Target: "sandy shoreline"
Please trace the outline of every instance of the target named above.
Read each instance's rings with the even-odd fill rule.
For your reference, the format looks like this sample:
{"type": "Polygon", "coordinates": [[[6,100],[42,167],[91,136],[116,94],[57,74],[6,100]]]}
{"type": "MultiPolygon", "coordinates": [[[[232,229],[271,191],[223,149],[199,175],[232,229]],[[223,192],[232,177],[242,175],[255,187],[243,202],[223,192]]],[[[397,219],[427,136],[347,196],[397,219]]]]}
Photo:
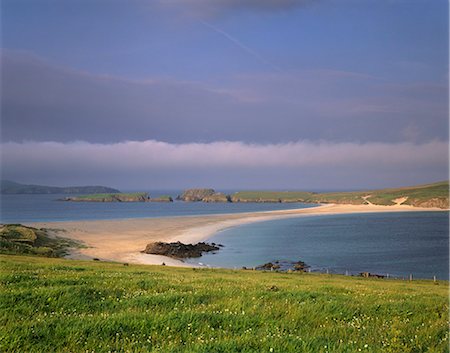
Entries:
{"type": "Polygon", "coordinates": [[[295,217],[343,214],[394,212],[445,211],[437,208],[421,208],[404,205],[387,206],[329,204],[310,208],[229,214],[155,218],[140,218],[134,219],[52,222],[29,223],[33,226],[64,230],[60,235],[83,242],[88,248],[76,250],[68,257],[76,259],[83,259],[98,258],[105,261],[112,261],[142,264],[153,264],[160,265],[164,263],[171,266],[192,266],[181,261],[162,256],[143,254],[141,252],[147,244],[155,241],[193,243],[206,240],[219,231],[232,227],[255,222],[295,217]]]}

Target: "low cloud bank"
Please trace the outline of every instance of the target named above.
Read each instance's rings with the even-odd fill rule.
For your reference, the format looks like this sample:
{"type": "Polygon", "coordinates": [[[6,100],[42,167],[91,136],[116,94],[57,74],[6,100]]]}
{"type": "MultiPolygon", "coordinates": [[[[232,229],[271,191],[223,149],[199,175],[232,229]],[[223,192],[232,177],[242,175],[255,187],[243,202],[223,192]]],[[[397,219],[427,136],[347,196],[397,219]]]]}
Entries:
{"type": "Polygon", "coordinates": [[[81,176],[85,181],[93,180],[105,182],[112,179],[116,183],[131,180],[135,183],[145,179],[148,185],[152,184],[152,178],[156,178],[160,186],[169,186],[160,181],[170,179],[171,184],[182,185],[191,184],[202,177],[211,185],[223,184],[223,180],[233,180],[232,176],[236,176],[235,182],[249,183],[246,179],[258,175],[259,184],[254,187],[282,184],[288,182],[279,174],[284,172],[295,176],[300,181],[303,175],[315,181],[315,171],[333,176],[335,186],[342,185],[356,175],[360,178],[366,178],[368,186],[377,180],[387,180],[394,175],[403,175],[405,180],[412,176],[418,180],[439,177],[446,179],[448,168],[448,143],[443,141],[434,141],[420,144],[406,143],[341,143],[321,141],[317,142],[303,141],[280,144],[250,144],[239,142],[226,142],[173,144],[152,140],[146,141],[131,141],[109,144],[98,144],[83,142],[64,143],[54,142],[45,142],[3,143],[1,152],[3,169],[3,177],[7,178],[33,181],[33,175],[40,180],[79,180],[81,176]]]}

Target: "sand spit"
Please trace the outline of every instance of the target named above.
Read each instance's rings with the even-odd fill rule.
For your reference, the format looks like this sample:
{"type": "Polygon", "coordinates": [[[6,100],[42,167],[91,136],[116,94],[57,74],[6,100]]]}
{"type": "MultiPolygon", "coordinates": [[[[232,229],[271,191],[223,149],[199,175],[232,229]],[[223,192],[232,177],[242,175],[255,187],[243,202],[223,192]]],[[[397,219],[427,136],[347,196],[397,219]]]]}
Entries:
{"type": "Polygon", "coordinates": [[[170,266],[192,266],[181,261],[163,256],[145,254],[141,253],[148,243],[159,241],[167,242],[180,241],[184,243],[194,243],[206,240],[217,232],[228,228],[250,223],[271,220],[296,217],[341,214],[392,212],[444,211],[438,208],[422,208],[399,204],[394,206],[329,204],[308,208],[246,213],[156,218],[145,218],[113,220],[78,221],[33,223],[27,225],[64,230],[59,235],[81,241],[89,247],[74,251],[69,257],[75,259],[83,259],[98,258],[105,261],[112,261],[141,264],[153,264],[160,265],[164,263],[170,266]]]}

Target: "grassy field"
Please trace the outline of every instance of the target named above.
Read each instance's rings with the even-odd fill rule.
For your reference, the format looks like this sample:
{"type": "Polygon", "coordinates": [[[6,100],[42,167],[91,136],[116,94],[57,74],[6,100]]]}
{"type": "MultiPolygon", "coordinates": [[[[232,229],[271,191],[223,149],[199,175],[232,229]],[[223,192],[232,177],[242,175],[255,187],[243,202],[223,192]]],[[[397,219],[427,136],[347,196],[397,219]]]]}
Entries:
{"type": "Polygon", "coordinates": [[[296,191],[273,192],[267,191],[241,191],[236,193],[231,196],[231,200],[235,202],[298,202],[321,203],[360,204],[366,203],[364,197],[368,196],[367,200],[372,203],[378,205],[394,205],[393,200],[405,197],[408,197],[404,204],[419,206],[448,208],[449,198],[449,181],[444,181],[436,183],[409,187],[386,189],[349,192],[319,193],[296,191]]]}
{"type": "Polygon", "coordinates": [[[319,274],[171,268],[160,266],[143,266],[7,255],[1,255],[0,260],[0,352],[273,352],[448,352],[448,282],[384,280],[319,274]]]}

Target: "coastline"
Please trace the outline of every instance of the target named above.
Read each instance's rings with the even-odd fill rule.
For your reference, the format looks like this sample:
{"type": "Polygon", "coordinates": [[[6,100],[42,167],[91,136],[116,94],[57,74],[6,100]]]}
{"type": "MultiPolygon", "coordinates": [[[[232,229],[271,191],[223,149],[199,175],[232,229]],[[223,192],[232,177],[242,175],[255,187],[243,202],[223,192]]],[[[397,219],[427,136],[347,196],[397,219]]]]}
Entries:
{"type": "Polygon", "coordinates": [[[296,217],[345,214],[401,212],[418,212],[449,211],[444,209],[434,208],[424,208],[405,205],[384,206],[372,205],[323,204],[316,207],[296,209],[212,215],[163,217],[159,218],[145,218],[110,220],[67,221],[61,222],[35,222],[26,224],[39,228],[43,227],[57,230],[55,234],[80,241],[88,247],[74,250],[66,257],[74,259],[88,259],[97,258],[103,261],[109,261],[138,264],[157,265],[165,264],[169,266],[196,267],[180,260],[162,256],[145,254],[141,253],[147,244],[155,241],[172,242],[195,243],[206,240],[218,232],[229,228],[251,223],[296,217]]]}

